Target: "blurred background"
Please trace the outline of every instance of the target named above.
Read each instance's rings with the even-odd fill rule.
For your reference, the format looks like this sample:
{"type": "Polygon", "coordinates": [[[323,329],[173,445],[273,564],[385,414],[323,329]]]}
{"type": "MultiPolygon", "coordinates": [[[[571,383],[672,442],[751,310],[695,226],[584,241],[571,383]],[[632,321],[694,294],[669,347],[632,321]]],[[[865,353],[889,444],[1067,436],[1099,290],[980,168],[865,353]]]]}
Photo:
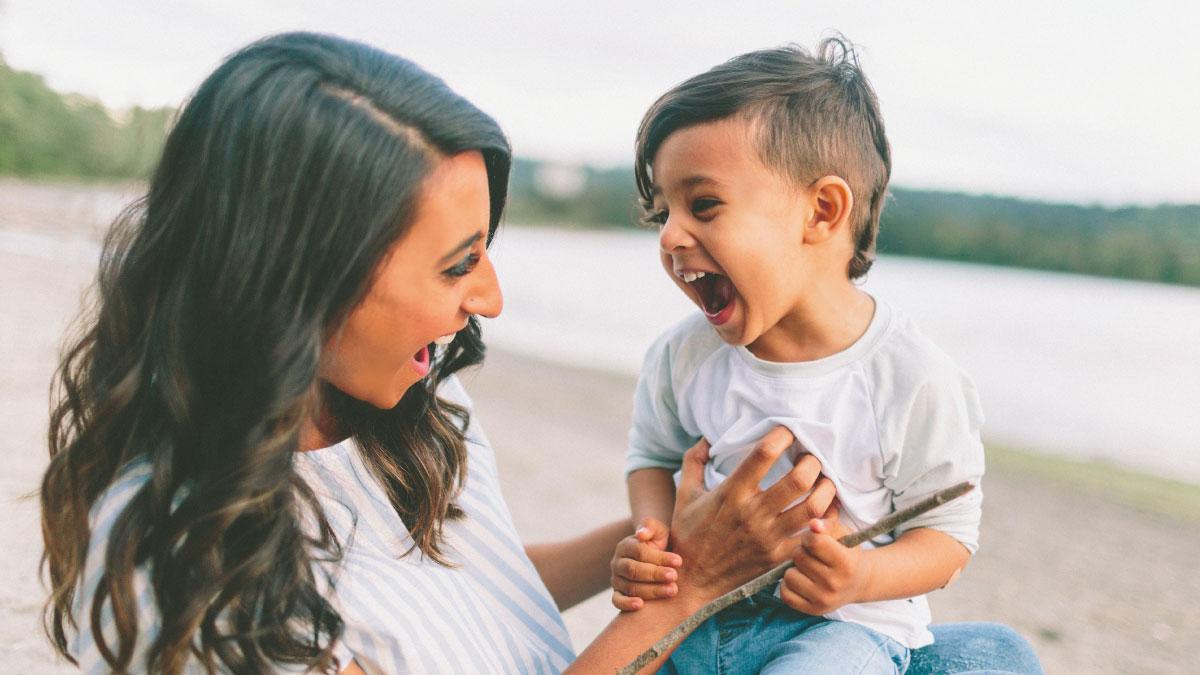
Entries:
{"type": "MultiPolygon", "coordinates": [[[[527,539],[567,536],[627,512],[621,463],[634,379],[644,350],[656,335],[692,309],[658,267],[655,233],[637,228],[631,163],[634,134],[643,112],[668,87],[739,53],[794,41],[809,47],[836,30],[857,44],[863,67],[878,92],[894,154],[893,193],[883,214],[878,261],[865,281],[866,290],[903,308],[976,380],[984,402],[989,462],[982,548],[960,583],[933,596],[935,620],[1003,620],[1031,639],[1050,672],[1188,672],[1200,633],[1200,357],[1200,48],[1194,38],[1200,9],[1186,2],[844,2],[682,3],[452,3],[184,0],[168,3],[145,1],[0,0],[0,424],[0,497],[12,539],[0,554],[0,567],[13,582],[0,591],[0,652],[16,671],[59,671],[37,621],[45,594],[35,567],[42,548],[34,490],[44,467],[47,390],[63,335],[91,281],[103,231],[122,207],[141,193],[178,106],[223,57],[259,36],[296,29],[330,32],[371,43],[420,63],[501,121],[516,151],[507,224],[492,245],[507,303],[503,316],[485,325],[490,361],[466,380],[494,443],[517,526],[527,539]]],[[[607,597],[599,597],[566,614],[578,650],[610,616],[607,597]]]]}

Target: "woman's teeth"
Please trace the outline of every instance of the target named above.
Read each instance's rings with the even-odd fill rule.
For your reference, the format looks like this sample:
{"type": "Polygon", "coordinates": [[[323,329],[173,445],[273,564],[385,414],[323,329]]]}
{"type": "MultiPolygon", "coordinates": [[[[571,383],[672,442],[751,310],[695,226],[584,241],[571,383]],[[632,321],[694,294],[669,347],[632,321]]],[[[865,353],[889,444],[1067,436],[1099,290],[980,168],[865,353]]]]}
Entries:
{"type": "Polygon", "coordinates": [[[681,277],[686,283],[690,283],[698,279],[702,278],[707,274],[704,272],[685,272],[687,271],[681,273],[681,277]]]}
{"type": "Polygon", "coordinates": [[[441,336],[434,340],[434,344],[441,346],[445,346],[450,344],[454,339],[457,333],[452,333],[445,335],[441,336]]]}

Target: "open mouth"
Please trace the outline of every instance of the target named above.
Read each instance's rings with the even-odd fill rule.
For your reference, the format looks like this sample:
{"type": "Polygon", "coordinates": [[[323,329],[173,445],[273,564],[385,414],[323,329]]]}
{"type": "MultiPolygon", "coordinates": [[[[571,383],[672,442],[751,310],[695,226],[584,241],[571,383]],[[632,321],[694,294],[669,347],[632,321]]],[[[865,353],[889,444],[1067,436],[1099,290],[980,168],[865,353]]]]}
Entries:
{"type": "Polygon", "coordinates": [[[414,355],[412,361],[414,369],[418,372],[419,376],[423,377],[428,374],[431,368],[431,356],[429,347],[427,345],[414,355]]]}
{"type": "Polygon", "coordinates": [[[720,325],[728,321],[732,313],[733,307],[734,287],[731,281],[723,275],[709,272],[698,275],[687,283],[697,294],[700,299],[702,308],[711,324],[720,325]]]}

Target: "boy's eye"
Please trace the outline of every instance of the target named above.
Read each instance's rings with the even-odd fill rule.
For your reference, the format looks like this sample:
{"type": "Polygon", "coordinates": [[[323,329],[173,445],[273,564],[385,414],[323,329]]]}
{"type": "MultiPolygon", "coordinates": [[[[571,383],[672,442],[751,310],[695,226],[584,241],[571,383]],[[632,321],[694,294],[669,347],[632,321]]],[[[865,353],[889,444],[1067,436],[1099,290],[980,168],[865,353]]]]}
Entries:
{"type": "Polygon", "coordinates": [[[443,271],[446,276],[456,278],[465,276],[473,270],[480,260],[479,254],[472,252],[460,262],[454,266],[443,271]]]}
{"type": "Polygon", "coordinates": [[[693,213],[697,214],[701,214],[714,208],[720,204],[719,200],[711,198],[700,198],[693,201],[692,206],[693,213]]]}
{"type": "Polygon", "coordinates": [[[645,218],[645,222],[647,223],[656,225],[660,227],[666,224],[669,213],[666,209],[661,209],[650,213],[645,218]]]}

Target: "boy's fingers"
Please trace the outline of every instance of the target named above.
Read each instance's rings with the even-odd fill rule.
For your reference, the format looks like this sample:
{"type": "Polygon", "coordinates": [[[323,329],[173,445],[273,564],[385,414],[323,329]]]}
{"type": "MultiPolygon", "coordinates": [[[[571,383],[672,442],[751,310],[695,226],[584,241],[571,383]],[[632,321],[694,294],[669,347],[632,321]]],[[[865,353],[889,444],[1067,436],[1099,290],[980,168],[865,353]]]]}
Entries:
{"type": "Polygon", "coordinates": [[[678,586],[674,583],[633,583],[616,577],[613,584],[614,590],[628,596],[640,598],[644,600],[651,600],[672,597],[678,593],[678,586]]]}
{"type": "Polygon", "coordinates": [[[636,611],[644,605],[644,601],[640,598],[628,596],[618,591],[614,590],[612,597],[612,604],[620,611],[625,612],[636,611]]]}
{"type": "Polygon", "coordinates": [[[632,555],[624,556],[642,562],[649,563],[655,565],[678,568],[682,566],[682,559],[678,554],[662,550],[653,544],[643,543],[638,543],[635,548],[632,555]]]}
{"type": "Polygon", "coordinates": [[[812,600],[816,594],[815,584],[797,569],[793,568],[786,571],[780,587],[780,597],[786,604],[800,612],[812,615],[820,615],[815,610],[815,605],[812,600]]]}
{"type": "Polygon", "coordinates": [[[675,582],[678,578],[678,573],[674,568],[655,565],[622,557],[616,564],[614,571],[617,575],[633,582],[675,582]]]}
{"type": "Polygon", "coordinates": [[[640,541],[656,544],[663,548],[666,547],[669,537],[669,527],[664,523],[654,518],[644,518],[639,527],[635,532],[635,537],[640,541]]]}
{"type": "Polygon", "coordinates": [[[682,564],[682,560],[678,554],[663,550],[663,546],[656,542],[643,542],[631,537],[627,537],[619,542],[614,555],[614,559],[629,558],[658,565],[662,565],[679,568],[682,564]]]}
{"type": "Polygon", "coordinates": [[[836,567],[844,561],[846,547],[841,544],[828,533],[830,526],[822,521],[814,518],[810,525],[810,531],[803,534],[801,538],[801,547],[806,554],[830,567],[836,567]]]}
{"type": "MultiPolygon", "coordinates": [[[[769,432],[758,442],[732,474],[721,486],[729,490],[738,490],[744,493],[756,494],[761,481],[770,468],[794,441],[794,435],[785,427],[776,427],[769,432]]],[[[801,496],[797,493],[793,498],[801,496]]]]}

